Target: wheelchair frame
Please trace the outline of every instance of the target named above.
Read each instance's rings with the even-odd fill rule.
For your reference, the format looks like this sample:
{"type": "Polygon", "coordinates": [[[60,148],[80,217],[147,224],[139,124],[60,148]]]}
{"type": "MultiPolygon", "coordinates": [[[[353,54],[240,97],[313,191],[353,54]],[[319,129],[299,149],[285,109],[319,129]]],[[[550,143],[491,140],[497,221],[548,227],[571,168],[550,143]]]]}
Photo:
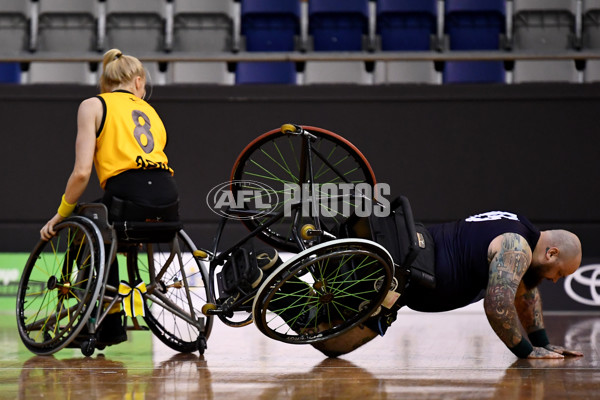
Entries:
{"type": "MultiPolygon", "coordinates": [[[[176,223],[141,223],[163,231],[171,230],[172,240],[154,243],[150,240],[118,240],[116,226],[108,222],[106,205],[100,204],[85,204],[80,207],[79,215],[68,218],[56,226],[57,236],[48,242],[41,241],[28,260],[17,295],[17,319],[20,335],[25,346],[34,353],[42,355],[51,354],[65,347],[79,347],[84,355],[90,356],[96,348],[102,349],[107,345],[97,341],[97,332],[101,324],[116,304],[135,291],[137,283],[144,282],[144,304],[143,315],[132,316],[130,330],[149,329],[162,341],[175,350],[183,352],[204,351],[212,326],[212,319],[201,314],[201,306],[208,300],[205,288],[206,274],[194,244],[176,223]],[[127,281],[131,290],[127,293],[120,293],[121,288],[108,284],[109,270],[120,251],[127,254],[127,281]],[[140,245],[148,256],[145,264],[141,266],[140,245]],[[142,316],[147,327],[140,326],[137,316],[142,316]],[[181,250],[181,246],[187,247],[186,260],[181,250]],[[201,285],[192,285],[192,281],[199,281],[201,285]],[[105,255],[105,244],[109,249],[105,255]],[[51,252],[44,251],[47,246],[51,252]]],[[[135,234],[136,230],[129,230],[129,234],[135,234]]]]}
{"type": "MultiPolygon", "coordinates": [[[[328,219],[320,215],[302,215],[303,204],[319,201],[319,185],[326,183],[376,183],[370,164],[355,146],[338,135],[319,128],[286,124],[257,138],[244,149],[234,164],[230,181],[256,180],[315,184],[309,194],[290,207],[292,216],[285,216],[280,201],[267,213],[252,208],[228,209],[228,213],[246,217],[242,221],[250,230],[249,234],[225,250],[218,249],[228,218],[222,217],[211,250],[198,250],[186,233],[175,224],[161,222],[109,224],[107,208],[101,204],[81,205],[79,214],[57,225],[58,236],[47,242],[41,241],[31,254],[22,277],[17,298],[17,318],[20,336],[28,349],[37,354],[51,354],[66,347],[79,347],[86,356],[103,347],[96,335],[102,323],[116,303],[133,294],[137,283],[145,282],[146,292],[141,291],[146,327],[141,327],[134,315],[132,329],[148,329],[167,345],[180,352],[205,351],[215,315],[228,326],[239,327],[255,322],[259,330],[271,338],[293,344],[315,343],[340,335],[378,312],[391,291],[402,291],[402,287],[394,288],[394,259],[384,247],[371,240],[340,237],[340,226],[349,216],[338,213],[328,219]],[[248,247],[255,236],[279,249],[296,252],[293,257],[277,267],[255,287],[224,294],[214,286],[219,274],[234,264],[228,262],[236,251],[248,247]],[[128,286],[132,289],[125,295],[119,293],[119,289],[107,284],[110,269],[118,251],[127,251],[128,286]],[[152,228],[165,231],[172,236],[167,253],[157,252],[151,236],[136,240],[136,224],[142,231],[152,228]],[[48,245],[52,247],[55,266],[39,273],[39,259],[48,245]],[[148,254],[147,270],[140,270],[139,246],[148,254]],[[167,319],[187,324],[185,329],[168,326],[167,319]],[[134,237],[118,238],[117,229],[128,231],[134,237]],[[104,244],[110,245],[109,255],[105,255],[104,244]],[[59,242],[66,229],[67,242],[59,242]],[[156,256],[162,254],[164,262],[156,262],[156,256]],[[263,175],[253,170],[256,166],[267,174],[263,175]]],[[[334,201],[354,201],[357,194],[353,192],[334,201]]],[[[234,193],[239,187],[231,186],[234,193]]]]}

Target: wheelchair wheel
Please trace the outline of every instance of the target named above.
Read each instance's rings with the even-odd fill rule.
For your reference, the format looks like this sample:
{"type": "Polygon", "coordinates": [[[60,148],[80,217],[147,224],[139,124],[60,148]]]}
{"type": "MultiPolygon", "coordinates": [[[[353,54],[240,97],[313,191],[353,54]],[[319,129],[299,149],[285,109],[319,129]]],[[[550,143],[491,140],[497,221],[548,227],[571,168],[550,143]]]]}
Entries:
{"type": "Polygon", "coordinates": [[[49,355],[63,348],[73,341],[86,324],[95,305],[101,286],[99,277],[103,276],[104,266],[104,251],[100,233],[93,223],[83,217],[73,217],[65,220],[54,227],[57,233],[51,240],[39,242],[27,261],[19,286],[17,297],[17,322],[19,334],[25,346],[34,353],[40,355],[49,355]]]}
{"type": "Polygon", "coordinates": [[[238,157],[234,165],[231,176],[233,198],[238,198],[238,191],[259,191],[261,198],[253,201],[261,203],[244,203],[247,210],[258,209],[259,215],[243,218],[243,222],[251,231],[259,227],[265,227],[258,235],[265,242],[280,249],[295,252],[302,250],[295,240],[293,230],[309,224],[314,224],[314,217],[303,216],[295,223],[293,217],[287,216],[271,225],[269,218],[274,214],[284,211],[284,184],[301,185],[310,181],[310,169],[315,179],[311,183],[316,184],[322,198],[320,205],[327,215],[321,211],[321,224],[329,230],[346,219],[356,207],[356,198],[353,194],[335,195],[327,190],[322,190],[324,184],[353,184],[366,183],[372,186],[375,182],[375,176],[367,160],[357,148],[341,136],[323,129],[312,127],[303,127],[315,137],[311,139],[304,135],[283,134],[280,129],[265,133],[249,144],[238,157]],[[307,140],[311,141],[312,153],[307,152],[307,140]]]}
{"type": "Polygon", "coordinates": [[[393,263],[392,258],[385,248],[374,242],[362,239],[339,239],[317,245],[302,252],[283,264],[266,279],[257,292],[253,305],[254,322],[260,331],[271,338],[284,342],[296,344],[314,343],[340,335],[378,311],[390,288],[393,277],[393,263]]]}
{"type": "Polygon", "coordinates": [[[145,322],[154,335],[171,348],[180,352],[204,351],[205,343],[201,338],[208,339],[212,328],[213,316],[203,316],[201,309],[208,302],[207,283],[207,272],[202,262],[193,255],[195,246],[185,233],[181,230],[173,243],[157,243],[145,244],[142,251],[137,258],[137,277],[147,283],[145,322]]]}

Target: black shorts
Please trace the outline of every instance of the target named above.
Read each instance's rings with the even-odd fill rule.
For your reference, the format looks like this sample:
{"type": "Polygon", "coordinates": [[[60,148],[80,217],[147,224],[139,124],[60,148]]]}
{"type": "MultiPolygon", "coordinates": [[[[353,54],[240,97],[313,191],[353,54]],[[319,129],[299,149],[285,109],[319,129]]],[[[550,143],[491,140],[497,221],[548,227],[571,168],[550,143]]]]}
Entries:
{"type": "Polygon", "coordinates": [[[131,201],[137,204],[151,206],[160,206],[173,203],[178,201],[178,190],[174,179],[168,171],[158,170],[129,170],[111,178],[107,182],[105,188],[105,193],[102,201],[110,208],[110,202],[113,197],[131,201]]]}
{"type": "Polygon", "coordinates": [[[156,170],[130,170],[109,179],[105,187],[105,193],[102,200],[109,210],[109,220],[114,221],[122,220],[143,221],[149,219],[157,219],[171,221],[179,219],[178,212],[178,191],[174,179],[168,171],[156,170]]]}

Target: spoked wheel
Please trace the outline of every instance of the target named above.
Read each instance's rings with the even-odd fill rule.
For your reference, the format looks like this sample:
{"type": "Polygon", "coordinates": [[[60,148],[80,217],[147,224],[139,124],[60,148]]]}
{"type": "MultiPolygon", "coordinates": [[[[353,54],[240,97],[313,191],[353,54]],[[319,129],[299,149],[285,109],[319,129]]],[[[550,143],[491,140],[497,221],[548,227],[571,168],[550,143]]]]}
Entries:
{"type": "Polygon", "coordinates": [[[201,309],[208,302],[207,291],[207,274],[203,263],[193,255],[195,247],[185,232],[180,231],[173,243],[159,243],[145,244],[137,258],[137,278],[147,282],[147,291],[144,296],[147,308],[144,319],[149,328],[161,341],[174,350],[181,352],[193,352],[199,350],[203,352],[206,347],[206,341],[201,338],[208,339],[212,328],[213,317],[203,315],[201,309]]]}
{"type": "Polygon", "coordinates": [[[50,241],[40,241],[28,259],[20,283],[17,296],[17,321],[19,334],[25,346],[34,353],[41,355],[51,354],[63,348],[73,341],[85,325],[93,309],[101,287],[99,276],[103,276],[104,266],[104,253],[100,233],[90,221],[81,217],[72,217],[55,226],[56,234],[50,241]]]}
{"type": "Polygon", "coordinates": [[[284,342],[296,344],[313,343],[334,337],[343,333],[377,312],[388,292],[393,278],[393,263],[392,258],[385,248],[374,242],[362,239],[338,239],[309,248],[281,265],[260,287],[254,300],[253,309],[254,322],[261,332],[274,339],[284,342]]]}
{"type": "Polygon", "coordinates": [[[288,197],[298,199],[312,190],[313,185],[301,186],[307,183],[314,184],[314,188],[320,200],[318,214],[323,228],[331,230],[335,225],[343,222],[355,209],[358,198],[355,191],[356,185],[364,182],[372,187],[375,183],[375,176],[367,160],[357,148],[341,136],[323,129],[312,127],[304,127],[311,135],[282,133],[280,129],[270,131],[257,138],[246,147],[238,157],[234,165],[231,176],[232,183],[231,190],[237,200],[244,193],[254,193],[253,196],[246,196],[245,208],[250,211],[255,210],[256,214],[242,216],[243,223],[251,230],[260,227],[265,227],[258,236],[267,243],[280,249],[295,252],[302,250],[295,239],[293,230],[314,223],[313,213],[309,212],[306,207],[296,222],[294,216],[284,211],[292,202],[286,200],[286,191],[288,197]],[[283,211],[286,216],[269,226],[271,216],[283,211]],[[298,185],[299,190],[293,194],[286,184],[298,185]],[[307,141],[310,141],[311,151],[308,151],[307,141]],[[311,172],[314,179],[310,180],[311,172]]]}

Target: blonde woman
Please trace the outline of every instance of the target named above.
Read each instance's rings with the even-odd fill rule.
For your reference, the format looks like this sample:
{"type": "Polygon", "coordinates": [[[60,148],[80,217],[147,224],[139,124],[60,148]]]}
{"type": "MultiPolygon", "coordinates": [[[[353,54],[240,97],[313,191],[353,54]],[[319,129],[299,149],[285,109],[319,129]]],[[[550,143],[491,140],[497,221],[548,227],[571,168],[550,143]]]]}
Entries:
{"type": "MultiPolygon", "coordinates": [[[[73,212],[89,181],[94,165],[101,186],[105,192],[103,199],[113,220],[145,220],[153,217],[154,208],[168,208],[171,212],[165,219],[177,219],[178,193],[164,149],[167,143],[167,134],[162,121],[152,106],[145,101],[146,72],[141,62],[135,57],[123,54],[119,49],[111,49],[104,54],[100,87],[101,94],[82,101],[78,109],[77,120],[76,154],[74,168],[69,178],[57,212],[40,231],[42,240],[48,240],[55,235],[54,227],[73,212]],[[130,207],[120,207],[118,212],[112,205],[118,201],[130,207]]],[[[126,339],[125,332],[119,330],[121,314],[110,314],[102,325],[114,325],[112,342],[118,342],[126,339]]],[[[112,265],[109,283],[118,285],[118,268],[112,265]]]]}

